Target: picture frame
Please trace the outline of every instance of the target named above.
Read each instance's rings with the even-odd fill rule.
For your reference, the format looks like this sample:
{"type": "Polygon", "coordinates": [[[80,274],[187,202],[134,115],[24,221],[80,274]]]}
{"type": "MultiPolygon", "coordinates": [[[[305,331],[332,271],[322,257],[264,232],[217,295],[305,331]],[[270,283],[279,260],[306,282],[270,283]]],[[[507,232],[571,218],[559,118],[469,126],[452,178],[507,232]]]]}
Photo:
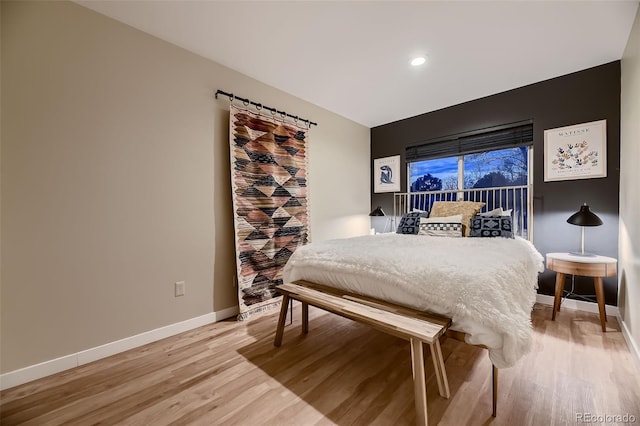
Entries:
{"type": "Polygon", "coordinates": [[[551,129],[544,131],[544,182],[555,181],[598,178],[607,177],[607,154],[606,119],[551,129]]]}
{"type": "Polygon", "coordinates": [[[374,165],[372,170],[374,181],[374,193],[396,192],[400,192],[400,155],[396,155],[377,159],[374,159],[374,165]]]}

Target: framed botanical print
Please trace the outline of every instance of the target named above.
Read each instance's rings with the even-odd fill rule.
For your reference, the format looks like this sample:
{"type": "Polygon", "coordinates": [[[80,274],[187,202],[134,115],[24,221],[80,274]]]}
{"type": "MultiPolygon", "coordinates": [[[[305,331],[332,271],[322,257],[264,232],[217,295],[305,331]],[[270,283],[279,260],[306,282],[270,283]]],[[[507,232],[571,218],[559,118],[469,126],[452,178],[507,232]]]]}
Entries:
{"type": "Polygon", "coordinates": [[[606,120],[585,123],[552,129],[544,130],[544,181],[554,181],[580,179],[599,178],[607,176],[606,152],[607,143],[606,138],[606,120]]]}
{"type": "Polygon", "coordinates": [[[374,179],[374,193],[395,192],[400,192],[400,155],[395,156],[385,157],[384,158],[374,159],[373,175],[374,179]]]}

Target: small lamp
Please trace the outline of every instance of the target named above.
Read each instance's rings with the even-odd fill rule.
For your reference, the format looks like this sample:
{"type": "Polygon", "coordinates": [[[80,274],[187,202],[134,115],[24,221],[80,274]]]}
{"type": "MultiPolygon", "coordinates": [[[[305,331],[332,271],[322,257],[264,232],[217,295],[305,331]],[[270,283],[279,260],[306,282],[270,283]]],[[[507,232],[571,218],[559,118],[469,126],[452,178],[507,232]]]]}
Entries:
{"type": "Polygon", "coordinates": [[[382,206],[377,206],[374,210],[370,212],[369,216],[385,216],[385,214],[381,207],[382,206]]]}
{"type": "Polygon", "coordinates": [[[581,207],[579,211],[570,216],[567,220],[568,223],[582,227],[581,228],[581,252],[572,252],[571,255],[584,256],[595,256],[589,253],[585,253],[584,248],[584,226],[599,226],[603,224],[602,220],[595,214],[591,212],[588,205],[585,202],[581,207]]]}
{"type": "MultiPolygon", "coordinates": [[[[377,206],[374,210],[370,212],[369,216],[386,216],[386,215],[382,209],[381,206],[377,206]]],[[[387,231],[387,228],[391,222],[391,218],[387,218],[384,229],[383,228],[383,233],[387,231]]]]}

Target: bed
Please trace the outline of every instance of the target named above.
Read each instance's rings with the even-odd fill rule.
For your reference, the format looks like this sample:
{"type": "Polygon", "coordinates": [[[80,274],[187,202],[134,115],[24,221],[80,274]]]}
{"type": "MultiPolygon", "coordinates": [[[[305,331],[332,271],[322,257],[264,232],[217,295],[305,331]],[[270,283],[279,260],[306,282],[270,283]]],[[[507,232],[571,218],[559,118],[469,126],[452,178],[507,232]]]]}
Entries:
{"type": "Polygon", "coordinates": [[[466,343],[487,346],[493,364],[498,368],[512,367],[530,348],[532,337],[530,314],[536,295],[538,273],[544,270],[543,258],[529,241],[519,237],[509,238],[460,238],[391,233],[317,242],[300,248],[294,253],[285,267],[283,277],[285,282],[304,280],[452,318],[451,329],[465,333],[466,343]]]}
{"type": "MultiPolygon", "coordinates": [[[[440,331],[471,344],[486,347],[493,365],[493,416],[496,415],[497,393],[497,369],[511,367],[531,349],[532,339],[531,311],[536,299],[537,277],[544,269],[544,259],[531,242],[519,235],[531,235],[531,214],[523,210],[516,197],[504,196],[504,207],[493,202],[488,212],[485,201],[431,201],[419,207],[430,210],[414,210],[412,196],[394,195],[404,211],[396,232],[317,242],[298,248],[289,259],[283,270],[283,282],[295,284],[289,289],[281,287],[285,299],[302,301],[303,334],[308,331],[308,305],[317,306],[346,317],[375,325],[383,322],[384,330],[393,334],[394,327],[376,318],[382,311],[354,315],[355,306],[350,313],[341,298],[357,302],[360,296],[368,299],[363,303],[375,309],[381,307],[384,311],[399,312],[396,307],[409,309],[408,317],[417,319],[426,314],[434,314],[449,321],[429,339],[422,339],[423,343],[436,344],[431,349],[441,395],[448,398],[448,385],[438,341],[440,331]],[[337,292],[345,294],[330,301],[324,300],[337,292]],[[311,290],[310,298],[303,294],[311,290]]],[[[427,424],[426,397],[422,372],[414,368],[422,364],[421,345],[415,342],[416,334],[407,336],[411,343],[417,419],[419,424],[427,424]]],[[[274,345],[280,346],[287,306],[283,302],[274,345]]],[[[437,320],[427,325],[437,326],[437,320]]]]}
{"type": "Polygon", "coordinates": [[[451,318],[453,330],[465,333],[463,337],[467,343],[486,346],[494,366],[500,368],[513,366],[530,348],[532,339],[530,315],[536,296],[538,274],[544,270],[544,259],[528,239],[532,237],[531,192],[527,186],[495,189],[474,189],[453,193],[443,191],[420,193],[394,193],[394,218],[402,217],[392,233],[317,242],[301,247],[291,256],[283,271],[283,282],[304,280],[451,318]]]}

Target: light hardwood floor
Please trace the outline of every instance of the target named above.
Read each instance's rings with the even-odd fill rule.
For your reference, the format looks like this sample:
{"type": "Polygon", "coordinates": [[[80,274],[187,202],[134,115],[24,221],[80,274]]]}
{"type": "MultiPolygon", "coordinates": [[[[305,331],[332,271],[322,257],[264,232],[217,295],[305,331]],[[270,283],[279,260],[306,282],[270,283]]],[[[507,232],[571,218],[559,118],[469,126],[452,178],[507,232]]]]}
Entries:
{"type": "MultiPolygon", "coordinates": [[[[2,392],[0,404],[1,425],[34,424],[217,425],[409,425],[415,422],[409,343],[340,317],[310,307],[310,333],[303,337],[300,333],[300,310],[295,308],[293,326],[286,326],[282,348],[273,347],[278,312],[245,322],[225,321],[210,325],[2,392]]],[[[576,423],[578,412],[593,415],[633,415],[640,425],[640,372],[625,343],[615,318],[609,317],[607,333],[601,333],[598,315],[563,309],[555,322],[551,322],[551,307],[537,305],[533,311],[534,341],[532,351],[513,368],[501,370],[497,419],[491,418],[491,365],[485,350],[446,338],[442,345],[452,396],[448,401],[439,396],[430,358],[426,360],[429,421],[431,425],[563,425],[576,423]]]]}

